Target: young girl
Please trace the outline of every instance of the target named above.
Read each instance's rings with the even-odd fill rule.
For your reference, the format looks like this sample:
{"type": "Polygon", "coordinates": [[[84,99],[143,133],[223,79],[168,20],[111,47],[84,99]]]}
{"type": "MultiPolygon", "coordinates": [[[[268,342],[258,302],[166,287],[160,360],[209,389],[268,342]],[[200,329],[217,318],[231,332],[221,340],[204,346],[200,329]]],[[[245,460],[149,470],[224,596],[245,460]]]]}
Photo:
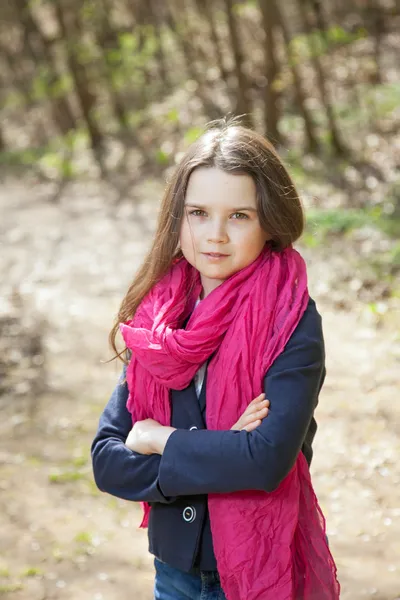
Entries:
{"type": "Polygon", "coordinates": [[[312,487],[309,470],[316,425],[313,415],[325,375],[323,338],[320,315],[308,294],[305,262],[292,245],[303,231],[303,211],[295,187],[271,144],[260,135],[232,121],[214,124],[186,151],[166,189],[153,246],[123,300],[110,340],[117,355],[115,337],[120,328],[126,347],[126,363],[120,381],[102,415],[92,450],[95,481],[101,490],[128,500],[144,503],[143,527],[148,526],[149,550],[155,557],[155,600],[336,600],[340,591],[335,564],[328,547],[323,516],[312,487]]]}

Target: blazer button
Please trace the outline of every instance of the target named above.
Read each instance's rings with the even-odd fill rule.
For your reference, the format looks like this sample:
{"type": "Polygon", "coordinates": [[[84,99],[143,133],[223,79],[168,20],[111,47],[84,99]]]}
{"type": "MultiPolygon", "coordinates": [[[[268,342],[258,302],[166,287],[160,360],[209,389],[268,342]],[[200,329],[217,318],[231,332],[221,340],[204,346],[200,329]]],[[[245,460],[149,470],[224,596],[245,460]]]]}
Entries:
{"type": "Polygon", "coordinates": [[[190,505],[183,510],[183,518],[187,523],[191,523],[195,520],[196,516],[196,509],[190,505]]]}
{"type": "Polygon", "coordinates": [[[195,426],[191,426],[193,427],[190,427],[190,431],[199,429],[195,426]]]}

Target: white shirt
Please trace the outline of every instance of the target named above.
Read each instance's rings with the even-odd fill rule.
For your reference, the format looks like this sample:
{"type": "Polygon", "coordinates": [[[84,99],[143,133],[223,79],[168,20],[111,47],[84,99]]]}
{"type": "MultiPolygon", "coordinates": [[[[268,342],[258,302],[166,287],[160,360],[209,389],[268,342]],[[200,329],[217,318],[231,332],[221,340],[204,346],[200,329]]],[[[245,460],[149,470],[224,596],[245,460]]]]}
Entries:
{"type": "MultiPolygon", "coordinates": [[[[200,395],[202,386],[207,366],[207,360],[199,369],[196,373],[194,377],[195,386],[196,390],[196,393],[199,398],[200,395]]],[[[199,304],[200,300],[200,298],[198,298],[196,302],[195,307],[199,304]]]]}

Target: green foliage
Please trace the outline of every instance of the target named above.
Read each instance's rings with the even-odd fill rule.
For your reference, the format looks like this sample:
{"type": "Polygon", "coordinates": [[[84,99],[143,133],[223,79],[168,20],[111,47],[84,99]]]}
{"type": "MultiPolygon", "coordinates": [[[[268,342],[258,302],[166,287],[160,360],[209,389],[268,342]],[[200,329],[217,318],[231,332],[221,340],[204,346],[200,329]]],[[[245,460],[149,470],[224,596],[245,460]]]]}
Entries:
{"type": "Polygon", "coordinates": [[[56,178],[71,179],[77,174],[76,169],[73,163],[73,153],[76,146],[83,143],[87,143],[87,135],[84,130],[71,131],[67,134],[53,139],[48,146],[38,162],[38,166],[42,168],[56,178]]]}
{"type": "Polygon", "coordinates": [[[106,51],[106,59],[108,63],[112,68],[110,75],[115,89],[120,90],[125,90],[133,87],[136,89],[143,89],[146,83],[145,72],[153,58],[156,51],[158,42],[155,34],[153,26],[144,26],[135,28],[134,32],[124,32],[118,34],[118,47],[112,48],[106,51]]]}
{"type": "MultiPolygon", "coordinates": [[[[308,210],[305,230],[302,239],[305,244],[310,247],[314,247],[324,242],[327,237],[331,235],[338,236],[345,235],[353,230],[367,226],[379,229],[389,236],[399,237],[400,229],[400,219],[384,214],[382,207],[376,205],[376,207],[364,209],[333,209],[329,210],[313,209],[308,210]]],[[[393,247],[388,254],[385,260],[392,265],[398,265],[400,258],[400,243],[393,247]]]]}
{"type": "Polygon", "coordinates": [[[85,474],[79,471],[75,470],[67,470],[61,471],[60,469],[49,474],[49,483],[62,484],[71,482],[75,482],[85,478],[86,476],[85,474]]]}
{"type": "MultiPolygon", "coordinates": [[[[148,62],[155,54],[157,47],[157,41],[153,26],[135,27],[134,32],[126,32],[118,34],[119,45],[119,49],[115,51],[119,53],[119,58],[124,67],[128,71],[133,71],[136,69],[142,69],[147,66],[148,62]]],[[[118,57],[115,54],[115,59],[118,57]]]]}
{"type": "Polygon", "coordinates": [[[31,167],[35,164],[42,153],[42,149],[29,148],[15,151],[7,151],[0,153],[0,166],[22,166],[31,167]]]}
{"type": "MultiPolygon", "coordinates": [[[[398,242],[392,249],[390,253],[390,259],[393,265],[393,266],[398,267],[400,268],[400,242],[398,242]]],[[[398,224],[400,227],[400,222],[398,224]]]]}
{"type": "Polygon", "coordinates": [[[71,91],[72,87],[72,81],[69,74],[65,74],[60,77],[55,77],[49,67],[43,65],[37,69],[37,73],[32,81],[31,88],[31,95],[33,100],[40,101],[49,98],[57,98],[65,95],[71,91]]]}
{"type": "Polygon", "coordinates": [[[350,44],[359,39],[367,37],[367,33],[365,29],[361,28],[354,32],[349,32],[338,25],[333,25],[324,32],[316,29],[308,34],[300,34],[293,37],[290,43],[290,48],[293,62],[297,64],[310,58],[323,56],[336,47],[350,44]]]}
{"type": "Polygon", "coordinates": [[[51,551],[51,555],[53,559],[57,562],[61,562],[64,558],[64,554],[60,548],[58,546],[54,546],[51,551]]]}
{"type": "Polygon", "coordinates": [[[169,111],[166,116],[168,121],[171,123],[178,123],[179,121],[179,111],[175,108],[169,111]]]}
{"type": "Polygon", "coordinates": [[[158,149],[155,153],[155,159],[158,164],[162,166],[164,166],[168,164],[169,163],[170,155],[163,150],[162,149],[158,149]]]}
{"type": "Polygon", "coordinates": [[[19,92],[15,90],[9,90],[2,98],[3,106],[5,110],[14,110],[23,109],[26,105],[26,100],[24,96],[19,92]]]}
{"type": "Polygon", "coordinates": [[[141,109],[143,110],[135,110],[135,111],[128,114],[128,119],[129,125],[132,129],[136,129],[140,127],[145,121],[147,117],[147,113],[146,109],[141,109]]]}
{"type": "Polygon", "coordinates": [[[39,576],[43,575],[43,571],[39,568],[31,566],[29,567],[27,567],[22,571],[21,576],[26,577],[30,577],[39,576]]]}
{"type": "Polygon", "coordinates": [[[87,456],[83,455],[80,455],[73,458],[72,463],[76,468],[80,468],[84,466],[88,463],[88,459],[87,456]]]}
{"type": "Polygon", "coordinates": [[[304,127],[304,121],[300,115],[287,113],[280,119],[279,126],[280,131],[283,135],[287,135],[293,132],[302,131],[304,127]]]}
{"type": "Polygon", "coordinates": [[[89,39],[82,38],[78,39],[70,38],[67,43],[70,47],[70,50],[74,57],[76,59],[80,66],[90,68],[93,64],[99,57],[99,48],[89,39]]]}
{"type": "Polygon", "coordinates": [[[71,179],[77,176],[77,170],[74,160],[74,152],[77,147],[87,147],[88,141],[88,135],[84,128],[79,130],[71,131],[64,136],[54,137],[47,146],[32,148],[28,148],[15,151],[7,151],[0,153],[0,166],[21,167],[34,168],[44,172],[50,177],[56,179],[71,179]]]}
{"type": "Polygon", "coordinates": [[[396,239],[400,239],[400,216],[392,216],[382,217],[378,222],[380,229],[386,233],[389,236],[396,239]]]}
{"type": "Polygon", "coordinates": [[[184,135],[184,141],[188,144],[190,144],[197,140],[204,132],[204,131],[205,130],[200,127],[191,127],[184,135]]]}
{"type": "Polygon", "coordinates": [[[92,536],[89,532],[85,531],[81,531],[75,535],[75,541],[81,544],[90,545],[92,544],[92,536]]]}
{"type": "Polygon", "coordinates": [[[373,110],[374,116],[382,118],[390,116],[394,111],[398,109],[400,101],[400,83],[394,82],[385,84],[377,85],[373,87],[366,87],[364,94],[364,98],[367,105],[369,107],[373,110]]]}
{"type": "Polygon", "coordinates": [[[12,593],[13,592],[19,591],[23,589],[23,585],[20,583],[10,583],[8,584],[0,584],[0,594],[12,593]]]}
{"type": "Polygon", "coordinates": [[[372,214],[367,211],[348,209],[334,209],[332,210],[312,210],[308,211],[307,226],[308,231],[312,230],[318,235],[324,236],[328,233],[337,234],[342,234],[365,225],[369,225],[375,220],[372,214]]]}
{"type": "Polygon", "coordinates": [[[71,160],[64,155],[55,150],[56,151],[50,151],[43,156],[39,162],[39,165],[43,167],[47,170],[51,170],[55,173],[57,178],[61,177],[63,179],[72,179],[75,174],[75,171],[71,160]]]}
{"type": "Polygon", "coordinates": [[[80,14],[82,18],[91,21],[97,17],[95,16],[99,13],[98,8],[99,8],[98,3],[94,0],[84,0],[83,4],[80,10],[80,14]]]}
{"type": "Polygon", "coordinates": [[[233,3],[232,11],[235,16],[239,18],[243,18],[246,14],[248,7],[255,4],[255,2],[251,2],[247,1],[248,2],[237,2],[233,3]]]}

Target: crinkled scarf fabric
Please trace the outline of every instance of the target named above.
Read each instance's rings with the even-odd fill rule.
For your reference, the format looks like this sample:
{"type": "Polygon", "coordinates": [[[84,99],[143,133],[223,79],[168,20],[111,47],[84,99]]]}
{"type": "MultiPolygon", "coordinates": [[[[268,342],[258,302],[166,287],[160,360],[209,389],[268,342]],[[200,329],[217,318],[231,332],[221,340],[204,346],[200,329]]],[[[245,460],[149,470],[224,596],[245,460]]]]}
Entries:
{"type": "MultiPolygon", "coordinates": [[[[263,378],[276,357],[281,353],[307,307],[308,299],[306,267],[300,255],[292,246],[277,254],[266,245],[259,257],[249,265],[226,280],[194,308],[201,289],[200,274],[183,258],[179,259],[145,297],[132,320],[120,326],[123,338],[132,355],[127,371],[129,395],[127,406],[134,422],[151,417],[164,425],[170,425],[171,413],[170,390],[186,388],[201,365],[213,354],[208,366],[206,420],[208,429],[229,430],[238,419],[250,401],[262,392],[263,378]],[[185,329],[181,325],[191,315],[185,329]]],[[[224,494],[209,494],[208,502],[214,548],[222,587],[228,600],[334,600],[339,598],[340,587],[336,577],[336,567],[325,538],[325,521],[314,492],[306,459],[301,451],[292,469],[274,492],[247,491],[224,494]]],[[[147,526],[149,507],[145,505],[145,516],[141,526],[147,526]]],[[[268,465],[259,466],[268,470],[268,465]]]]}

